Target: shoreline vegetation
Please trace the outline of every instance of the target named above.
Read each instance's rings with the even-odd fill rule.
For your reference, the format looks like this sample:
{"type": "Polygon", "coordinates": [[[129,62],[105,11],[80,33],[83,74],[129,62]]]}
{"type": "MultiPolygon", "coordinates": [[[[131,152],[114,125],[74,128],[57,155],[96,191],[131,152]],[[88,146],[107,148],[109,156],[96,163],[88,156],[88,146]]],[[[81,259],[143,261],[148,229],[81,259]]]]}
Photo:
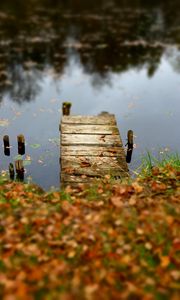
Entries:
{"type": "Polygon", "coordinates": [[[166,156],[163,160],[158,161],[149,154],[143,161],[140,172],[135,179],[120,183],[113,182],[108,176],[88,187],[81,184],[75,188],[68,187],[63,191],[45,192],[38,186],[8,181],[4,179],[0,179],[0,299],[7,300],[59,299],[64,300],[78,299],[97,300],[121,299],[166,300],[179,300],[180,283],[180,243],[179,228],[180,206],[180,159],[178,154],[166,156]]]}

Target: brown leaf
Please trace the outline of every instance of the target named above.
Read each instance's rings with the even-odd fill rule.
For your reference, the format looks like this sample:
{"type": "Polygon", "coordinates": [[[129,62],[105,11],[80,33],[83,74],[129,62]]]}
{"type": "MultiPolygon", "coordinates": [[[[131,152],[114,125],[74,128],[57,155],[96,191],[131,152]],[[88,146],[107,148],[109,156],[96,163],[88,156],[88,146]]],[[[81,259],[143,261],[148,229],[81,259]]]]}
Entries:
{"type": "Polygon", "coordinates": [[[141,193],[143,191],[143,187],[136,182],[132,183],[132,185],[136,193],[141,193]]]}
{"type": "Polygon", "coordinates": [[[86,161],[82,161],[80,164],[80,165],[82,168],[87,167],[91,167],[91,164],[90,163],[86,161]]]}
{"type": "Polygon", "coordinates": [[[162,192],[166,190],[167,188],[167,187],[164,183],[153,181],[151,184],[152,191],[162,191],[162,192]]]}
{"type": "Polygon", "coordinates": [[[134,195],[130,197],[132,198],[129,199],[129,205],[134,206],[137,202],[136,196],[134,195]]]}
{"type": "Polygon", "coordinates": [[[124,205],[122,201],[122,197],[116,196],[112,196],[111,199],[110,199],[113,205],[119,208],[122,208],[124,205]]]}

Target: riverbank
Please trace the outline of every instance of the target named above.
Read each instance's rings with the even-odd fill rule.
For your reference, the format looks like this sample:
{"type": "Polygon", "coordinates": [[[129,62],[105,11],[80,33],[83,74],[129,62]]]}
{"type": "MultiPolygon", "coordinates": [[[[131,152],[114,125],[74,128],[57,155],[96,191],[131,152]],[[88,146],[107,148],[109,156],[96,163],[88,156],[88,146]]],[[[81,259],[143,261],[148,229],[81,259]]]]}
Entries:
{"type": "Polygon", "coordinates": [[[64,300],[77,299],[107,300],[112,299],[170,299],[177,300],[179,295],[179,285],[180,273],[179,269],[180,259],[179,255],[180,247],[179,227],[180,205],[180,173],[179,164],[167,163],[155,167],[149,166],[139,177],[134,180],[120,184],[112,182],[108,176],[88,189],[81,184],[75,189],[68,187],[65,191],[46,193],[36,186],[12,182],[1,182],[0,189],[0,298],[5,300],[14,299],[60,299],[64,300]]]}

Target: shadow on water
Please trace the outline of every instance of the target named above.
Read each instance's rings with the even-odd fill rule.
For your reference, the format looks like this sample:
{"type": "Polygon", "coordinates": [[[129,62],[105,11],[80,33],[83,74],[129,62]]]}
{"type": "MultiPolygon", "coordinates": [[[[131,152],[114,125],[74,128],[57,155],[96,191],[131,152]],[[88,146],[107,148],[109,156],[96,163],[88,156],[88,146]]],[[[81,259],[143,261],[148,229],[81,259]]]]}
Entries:
{"type": "MultiPolygon", "coordinates": [[[[111,84],[112,74],[120,75],[132,70],[140,71],[146,69],[146,75],[149,79],[153,78],[158,71],[164,56],[178,75],[180,71],[180,28],[179,24],[180,16],[180,4],[178,0],[168,1],[132,1],[103,0],[99,1],[66,0],[62,1],[54,0],[31,0],[27,1],[17,0],[0,0],[0,104],[6,97],[13,103],[23,104],[37,101],[37,96],[44,94],[45,77],[49,75],[54,83],[63,77],[70,63],[74,60],[83,71],[84,76],[90,76],[94,90],[107,84],[111,84]]],[[[6,114],[0,118],[6,119],[6,114]]]]}

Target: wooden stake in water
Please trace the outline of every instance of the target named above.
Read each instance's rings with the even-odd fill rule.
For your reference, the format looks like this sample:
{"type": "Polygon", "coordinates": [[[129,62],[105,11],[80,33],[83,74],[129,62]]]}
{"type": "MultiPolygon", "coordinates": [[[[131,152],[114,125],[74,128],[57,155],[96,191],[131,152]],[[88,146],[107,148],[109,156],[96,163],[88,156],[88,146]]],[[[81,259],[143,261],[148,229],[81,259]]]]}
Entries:
{"type": "Polygon", "coordinates": [[[23,160],[17,160],[16,162],[15,160],[15,165],[17,177],[17,180],[22,180],[23,182],[24,178],[24,171],[23,160]]]}
{"type": "Polygon", "coordinates": [[[63,102],[62,107],[62,114],[67,116],[70,115],[70,110],[72,105],[71,102],[63,102]]]}
{"type": "Polygon", "coordinates": [[[4,147],[4,153],[6,156],[10,156],[10,146],[9,137],[10,136],[6,135],[3,137],[4,147]]]}
{"type": "Polygon", "coordinates": [[[126,162],[129,163],[131,162],[132,155],[133,149],[133,143],[134,145],[133,140],[133,131],[131,130],[129,130],[127,134],[127,141],[128,139],[127,146],[128,146],[127,149],[126,162]]]}
{"type": "Polygon", "coordinates": [[[14,168],[14,166],[11,162],[9,165],[9,175],[11,180],[14,180],[15,173],[14,168]]]}
{"type": "Polygon", "coordinates": [[[17,136],[18,146],[18,154],[23,155],[25,154],[25,139],[23,135],[19,135],[17,136]]]}

